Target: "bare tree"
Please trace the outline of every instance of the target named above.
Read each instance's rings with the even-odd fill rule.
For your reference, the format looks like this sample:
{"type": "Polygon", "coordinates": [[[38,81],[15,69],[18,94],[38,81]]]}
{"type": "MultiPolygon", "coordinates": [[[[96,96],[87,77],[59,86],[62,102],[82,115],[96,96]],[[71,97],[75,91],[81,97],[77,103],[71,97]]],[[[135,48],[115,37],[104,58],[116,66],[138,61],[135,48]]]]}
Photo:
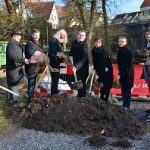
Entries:
{"type": "Polygon", "coordinates": [[[103,11],[102,15],[103,13],[104,27],[104,31],[105,43],[108,47],[109,45],[109,41],[108,28],[108,19],[106,7],[106,1],[108,0],[102,0],[102,13],[103,11]]]}

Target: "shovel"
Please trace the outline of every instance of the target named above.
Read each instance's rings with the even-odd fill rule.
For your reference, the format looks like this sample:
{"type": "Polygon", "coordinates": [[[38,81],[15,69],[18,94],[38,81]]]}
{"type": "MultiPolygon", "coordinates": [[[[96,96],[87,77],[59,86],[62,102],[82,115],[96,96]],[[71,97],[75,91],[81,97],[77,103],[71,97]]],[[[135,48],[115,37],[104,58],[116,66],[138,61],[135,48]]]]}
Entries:
{"type": "MultiPolygon", "coordinates": [[[[73,71],[75,82],[72,82],[71,84],[71,88],[76,89],[81,89],[83,86],[83,84],[81,80],[78,81],[76,73],[76,72],[73,68],[73,71]]],[[[70,60],[73,67],[74,67],[74,64],[73,59],[74,58],[70,57],[70,60]]]]}
{"type": "Polygon", "coordinates": [[[0,86],[0,88],[16,96],[19,96],[19,94],[12,91],[2,86],[0,86]]]}
{"type": "Polygon", "coordinates": [[[92,94],[92,90],[93,82],[95,73],[95,69],[93,72],[92,70],[92,75],[90,83],[90,86],[88,91],[88,95],[91,96],[92,94]]]}

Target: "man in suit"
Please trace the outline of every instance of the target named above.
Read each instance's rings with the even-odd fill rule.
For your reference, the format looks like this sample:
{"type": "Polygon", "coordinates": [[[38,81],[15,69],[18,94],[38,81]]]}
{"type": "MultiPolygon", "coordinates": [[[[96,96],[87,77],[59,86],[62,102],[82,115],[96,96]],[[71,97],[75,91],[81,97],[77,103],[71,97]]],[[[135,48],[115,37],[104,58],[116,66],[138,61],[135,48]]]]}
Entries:
{"type": "Polygon", "coordinates": [[[73,68],[77,75],[77,79],[82,81],[83,85],[83,87],[82,88],[78,90],[78,96],[81,97],[86,97],[86,81],[88,74],[89,65],[88,56],[88,47],[86,41],[85,43],[86,35],[85,31],[79,31],[77,35],[77,39],[74,40],[71,47],[69,55],[73,58],[74,65],[75,67],[73,68]]]}
{"type": "Polygon", "coordinates": [[[125,36],[121,36],[120,38],[119,36],[118,44],[119,44],[117,60],[119,73],[119,79],[121,86],[121,90],[123,102],[123,104],[122,106],[126,108],[130,108],[131,96],[131,90],[133,86],[134,80],[134,74],[133,57],[132,51],[127,45],[127,38],[125,36]]]}

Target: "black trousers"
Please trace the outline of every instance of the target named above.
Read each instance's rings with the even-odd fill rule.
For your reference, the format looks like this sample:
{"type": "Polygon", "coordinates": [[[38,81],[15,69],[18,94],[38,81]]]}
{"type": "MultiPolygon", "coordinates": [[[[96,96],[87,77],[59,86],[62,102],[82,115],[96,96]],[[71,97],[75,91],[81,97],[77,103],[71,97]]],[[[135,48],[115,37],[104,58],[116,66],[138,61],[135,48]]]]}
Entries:
{"type": "Polygon", "coordinates": [[[110,92],[110,88],[103,87],[102,89],[101,87],[100,94],[101,94],[100,97],[102,100],[107,101],[108,101],[109,96],[110,92]]]}
{"type": "Polygon", "coordinates": [[[86,97],[86,83],[84,82],[85,83],[81,82],[83,83],[83,87],[82,88],[78,90],[78,95],[76,96],[81,97],[86,97]]]}
{"type": "Polygon", "coordinates": [[[50,72],[52,80],[50,81],[52,82],[51,85],[51,95],[57,94],[58,92],[58,85],[60,74],[59,72],[50,72]]]}

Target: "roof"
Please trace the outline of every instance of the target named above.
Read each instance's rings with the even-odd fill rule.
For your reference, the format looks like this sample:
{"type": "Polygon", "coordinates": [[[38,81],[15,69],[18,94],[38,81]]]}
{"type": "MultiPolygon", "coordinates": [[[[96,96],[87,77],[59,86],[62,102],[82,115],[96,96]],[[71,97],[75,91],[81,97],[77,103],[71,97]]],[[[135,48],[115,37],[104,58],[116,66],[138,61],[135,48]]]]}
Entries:
{"type": "MultiPolygon", "coordinates": [[[[38,17],[44,17],[45,19],[49,19],[49,17],[51,13],[54,3],[55,2],[35,2],[33,3],[28,3],[28,6],[27,6],[30,11],[33,15],[33,16],[38,17]]],[[[65,7],[63,6],[57,6],[56,4],[56,7],[58,15],[59,18],[63,17],[65,13],[65,7]]]]}
{"type": "Polygon", "coordinates": [[[38,17],[43,17],[47,19],[48,19],[52,10],[54,3],[55,2],[36,2],[32,3],[29,3],[27,7],[28,7],[28,8],[33,15],[33,16],[38,17]]]}
{"type": "Polygon", "coordinates": [[[58,13],[58,17],[61,18],[66,14],[66,8],[64,6],[60,6],[56,5],[57,13],[58,13]]]}
{"type": "Polygon", "coordinates": [[[111,21],[115,24],[128,23],[138,22],[136,21],[138,21],[139,13],[140,12],[134,12],[130,13],[127,13],[116,15],[114,19],[111,21]]]}
{"type": "Polygon", "coordinates": [[[144,0],[140,8],[147,7],[149,7],[150,5],[150,0],[144,0]]]}

